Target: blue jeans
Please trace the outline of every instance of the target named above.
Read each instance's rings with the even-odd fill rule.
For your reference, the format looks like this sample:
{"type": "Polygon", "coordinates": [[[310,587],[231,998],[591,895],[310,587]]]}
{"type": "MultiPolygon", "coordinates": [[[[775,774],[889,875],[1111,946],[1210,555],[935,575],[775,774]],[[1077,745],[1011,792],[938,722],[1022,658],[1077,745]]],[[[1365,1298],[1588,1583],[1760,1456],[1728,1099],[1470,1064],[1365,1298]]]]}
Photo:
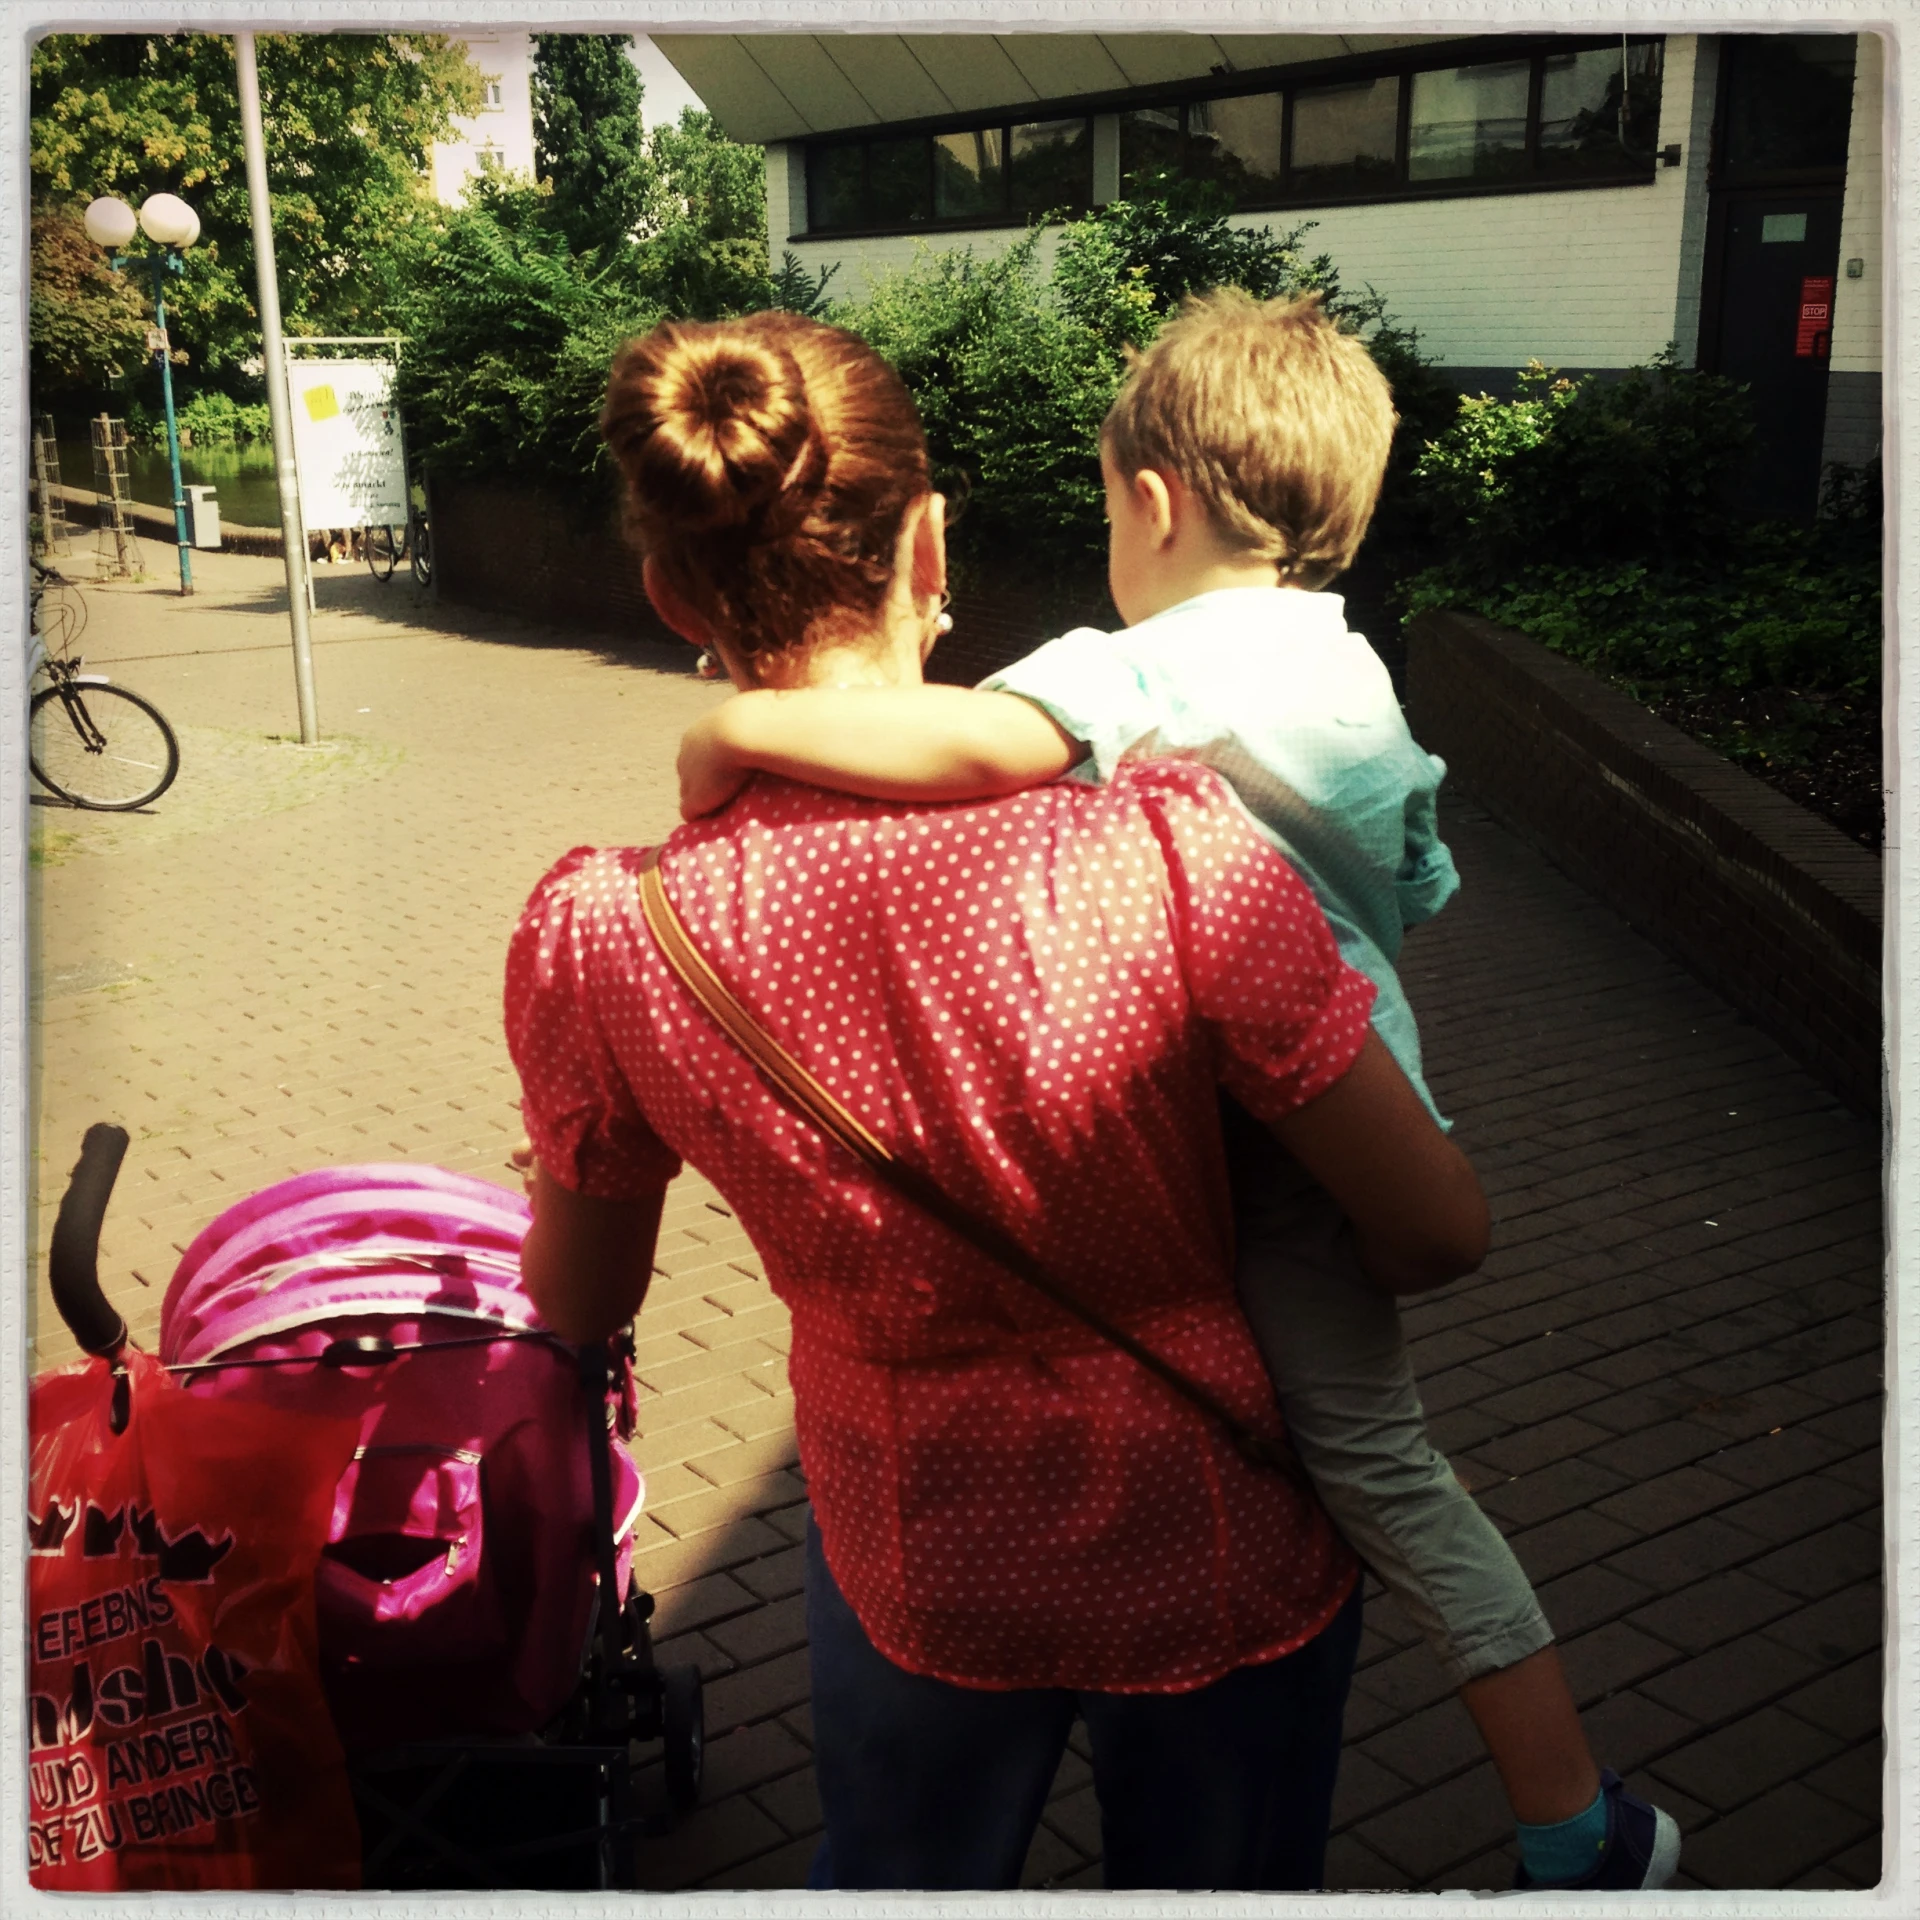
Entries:
{"type": "Polygon", "coordinates": [[[1362,1626],[1359,1585],[1323,1633],[1293,1653],[1183,1694],[1119,1694],[1046,1689],[995,1691],[963,1687],[906,1672],[875,1649],[827,1568],[819,1533],[810,1520],[807,1537],[807,1603],[816,1769],[827,1829],[808,1882],[815,1889],[995,1890],[1015,1888],[1074,1719],[1084,1717],[1090,1737],[1108,1888],[1309,1890],[1321,1882],[1347,1694],[1362,1626]]]}

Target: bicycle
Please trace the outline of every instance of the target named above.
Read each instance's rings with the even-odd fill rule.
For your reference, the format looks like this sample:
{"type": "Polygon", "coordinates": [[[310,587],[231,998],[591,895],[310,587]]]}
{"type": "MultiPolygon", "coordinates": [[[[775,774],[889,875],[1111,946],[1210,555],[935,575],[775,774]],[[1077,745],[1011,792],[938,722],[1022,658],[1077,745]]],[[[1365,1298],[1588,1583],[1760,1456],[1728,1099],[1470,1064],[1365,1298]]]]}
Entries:
{"type": "Polygon", "coordinates": [[[432,573],[430,537],[424,507],[413,496],[421,490],[417,483],[409,488],[408,516],[405,525],[398,529],[390,525],[368,527],[365,538],[365,554],[372,576],[384,583],[391,581],[399,560],[407,558],[414,581],[423,588],[430,586],[432,573]]]}
{"type": "Polygon", "coordinates": [[[367,527],[364,542],[366,558],[372,575],[383,583],[391,580],[398,561],[409,552],[409,531],[405,526],[398,530],[389,525],[367,527]]]}
{"type": "Polygon", "coordinates": [[[90,811],[126,811],[152,804],[171,786],[179,770],[179,746],[170,726],[151,701],[100,676],[82,674],[83,661],[70,651],[86,623],[85,604],[73,584],[51,569],[33,561],[28,680],[44,672],[49,683],[31,695],[28,763],[33,776],[58,797],[90,811]]]}

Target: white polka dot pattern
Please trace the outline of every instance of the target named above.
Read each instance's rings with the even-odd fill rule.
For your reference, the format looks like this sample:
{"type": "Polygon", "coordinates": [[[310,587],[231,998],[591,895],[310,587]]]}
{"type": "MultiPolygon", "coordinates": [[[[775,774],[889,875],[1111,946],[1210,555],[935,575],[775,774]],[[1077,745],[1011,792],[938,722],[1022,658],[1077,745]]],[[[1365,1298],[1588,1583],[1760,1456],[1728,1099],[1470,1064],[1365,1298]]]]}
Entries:
{"type": "MultiPolygon", "coordinates": [[[[1113,1348],[889,1192],[787,1109],[688,996],[655,950],[638,909],[638,851],[578,849],[540,884],[516,933],[508,967],[507,1026],[535,1150],[562,1183],[609,1198],[645,1191],[690,1159],[727,1195],[793,1315],[791,1370],[802,1459],[835,1574],[877,1646],[906,1668],[971,1685],[1177,1691],[1310,1639],[1346,1596],[1355,1566],[1317,1505],[1240,1459],[1209,1422],[1113,1348]]],[[[1129,769],[1100,789],[1065,783],[989,804],[885,805],[761,778],[724,814],[676,833],[661,863],[674,904],[711,964],[781,1040],[889,1144],[1028,1246],[1050,1271],[1265,1431],[1279,1427],[1265,1373],[1230,1290],[1230,1206],[1218,1147],[1217,1083],[1267,1119],[1308,1101],[1344,1074],[1365,1039],[1372,985],[1343,964],[1309,891],[1204,768],[1163,762],[1129,769]]]]}

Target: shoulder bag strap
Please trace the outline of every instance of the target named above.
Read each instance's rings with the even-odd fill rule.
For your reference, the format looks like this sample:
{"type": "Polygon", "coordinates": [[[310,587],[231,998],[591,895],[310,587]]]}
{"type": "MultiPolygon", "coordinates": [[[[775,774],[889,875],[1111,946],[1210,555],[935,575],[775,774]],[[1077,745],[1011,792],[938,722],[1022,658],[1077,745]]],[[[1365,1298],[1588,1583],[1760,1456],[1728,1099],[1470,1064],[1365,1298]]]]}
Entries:
{"type": "Polygon", "coordinates": [[[1244,1458],[1304,1483],[1305,1475],[1286,1442],[1253,1431],[1210,1393],[1101,1314],[1062,1289],[1028,1252],[1002,1230],[965,1210],[925,1173],[898,1158],[760,1024],[713,970],[687,932],[666,893],[655,848],[647,853],[638,884],[643,915],[664,959],[699,1004],[764,1077],[776,1093],[905,1198],[1129,1356],[1221,1426],[1244,1458]]]}

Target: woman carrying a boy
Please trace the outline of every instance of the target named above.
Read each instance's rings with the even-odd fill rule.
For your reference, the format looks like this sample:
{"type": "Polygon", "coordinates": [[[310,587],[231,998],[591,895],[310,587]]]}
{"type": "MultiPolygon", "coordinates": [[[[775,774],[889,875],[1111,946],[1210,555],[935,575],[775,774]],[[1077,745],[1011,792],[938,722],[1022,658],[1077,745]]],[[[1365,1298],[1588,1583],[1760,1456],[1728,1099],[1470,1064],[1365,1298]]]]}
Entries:
{"type": "MultiPolygon", "coordinates": [[[[751,692],[716,710],[682,745],[683,811],[694,818],[724,804],[755,769],[883,800],[956,800],[1021,792],[1071,771],[1107,783],[1136,755],[1180,752],[1219,770],[1314,893],[1346,961],[1374,984],[1372,1026],[1435,1122],[1444,1127],[1422,1077],[1418,1032],[1394,966],[1405,929],[1435,914],[1459,885],[1433,816],[1442,765],[1412,741],[1382,665],[1322,586],[1351,564],[1374,509],[1395,423],[1388,386],[1361,342],[1334,327],[1315,300],[1260,302],[1228,290],[1187,304],[1136,361],[1101,431],[1113,597],[1127,630],[1066,634],[973,691],[939,687],[751,692]]],[[[1350,1207],[1314,1167],[1229,1098],[1223,1105],[1234,1192],[1238,1292],[1277,1391],[1289,1435],[1343,1534],[1408,1610],[1459,1691],[1495,1762],[1518,1822],[1522,1885],[1592,1889],[1662,1887],[1679,1864],[1676,1824],[1593,1763],[1542,1610],[1511,1551],[1430,1443],[1390,1294],[1369,1279],[1350,1207]]]]}
{"type": "MultiPolygon", "coordinates": [[[[1169,761],[966,806],[881,802],[768,779],[653,853],[574,851],[535,890],[509,954],[506,1019],[531,1143],[527,1287],[562,1334],[589,1339],[627,1322],[644,1297],[666,1182],[690,1159],[726,1194],[791,1311],[796,1428],[813,1507],[807,1573],[815,1759],[827,1826],[816,1885],[954,1889],[1014,1886],[1074,1717],[1088,1724],[1110,1886],[1295,1889],[1319,1884],[1359,1611],[1356,1561],[1302,1481],[1244,1457],[1223,1428],[1118,1347],[938,1222],[791,1111],[689,992],[648,933],[640,892],[650,867],[706,965],[892,1149],[1254,1433],[1279,1437],[1274,1395],[1232,1288],[1232,1219],[1216,1105],[1220,1084],[1341,1207],[1363,1268],[1388,1287],[1434,1286],[1478,1265],[1487,1229],[1478,1183],[1367,1023],[1375,988],[1344,962],[1308,889],[1206,768],[1169,761]]],[[[939,626],[945,547],[920,428],[900,382],[861,341],[812,321],[776,314],[659,330],[622,352],[605,412],[656,606],[747,689],[911,691],[939,626]]]]}

